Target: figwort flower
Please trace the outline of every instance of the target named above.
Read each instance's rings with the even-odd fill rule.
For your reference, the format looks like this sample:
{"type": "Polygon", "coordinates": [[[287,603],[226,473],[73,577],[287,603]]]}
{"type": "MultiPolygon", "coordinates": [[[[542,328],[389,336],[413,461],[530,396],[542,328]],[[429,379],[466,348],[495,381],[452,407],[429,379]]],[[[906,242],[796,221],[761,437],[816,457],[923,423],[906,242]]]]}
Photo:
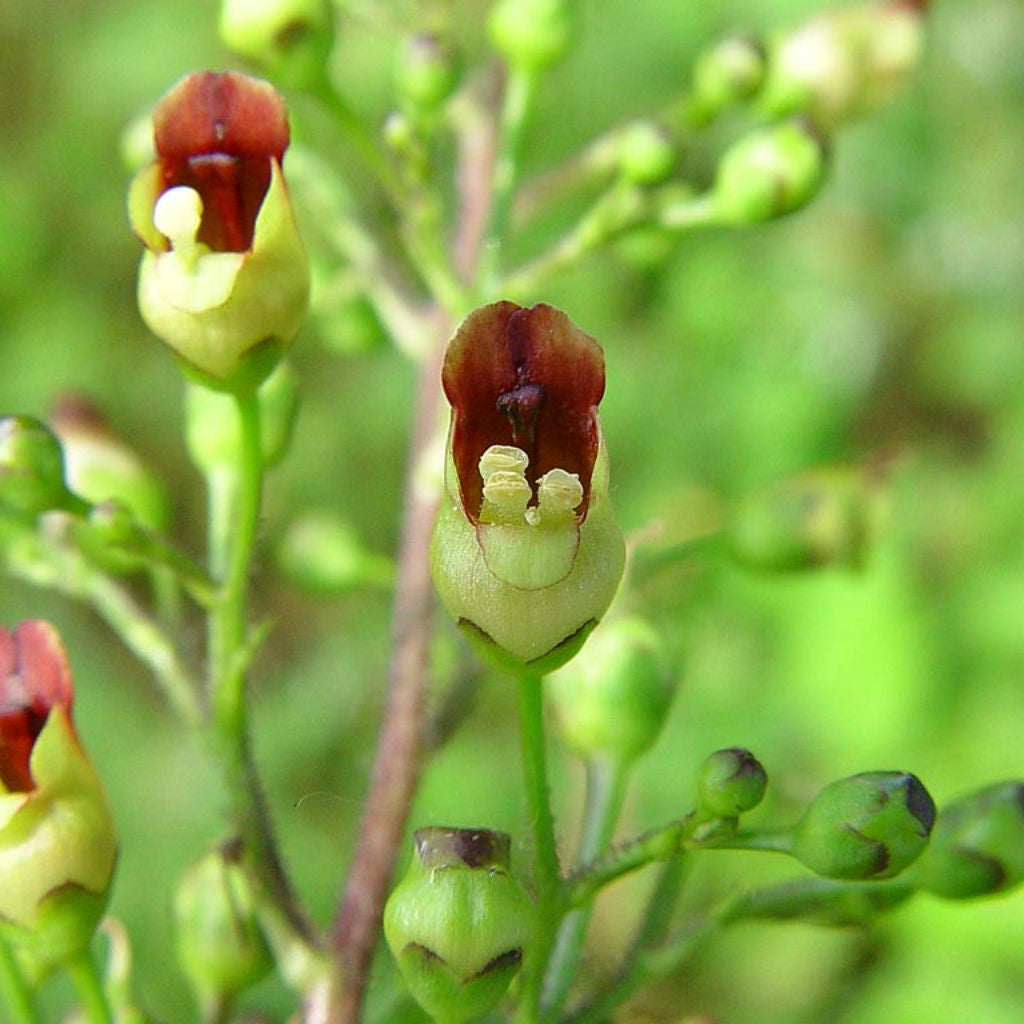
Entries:
{"type": "Polygon", "coordinates": [[[435,582],[445,608],[487,652],[505,660],[549,670],[571,657],[609,605],[623,571],[624,544],[607,499],[607,459],[597,411],[605,386],[603,355],[597,342],[574,325],[564,313],[544,304],[525,309],[505,300],[479,309],[466,319],[448,348],[443,367],[443,387],[452,407],[446,471],[447,501],[443,502],[434,536],[432,562],[435,582]]]}
{"type": "Polygon", "coordinates": [[[57,632],[46,623],[28,620],[11,633],[0,627],[0,935],[30,948],[45,959],[60,960],[77,952],[87,943],[104,910],[116,858],[116,843],[112,819],[102,788],[80,744],[71,717],[73,691],[69,667],[57,632]]]}
{"type": "Polygon", "coordinates": [[[252,388],[269,372],[297,331],[308,301],[309,271],[280,166],[290,138],[284,101],[268,83],[236,73],[203,72],[187,76],[169,91],[156,106],[153,119],[156,159],[139,173],[130,188],[129,209],[133,229],[146,245],[140,271],[138,292],[140,311],[148,326],[209,384],[227,389],[252,388]]]}

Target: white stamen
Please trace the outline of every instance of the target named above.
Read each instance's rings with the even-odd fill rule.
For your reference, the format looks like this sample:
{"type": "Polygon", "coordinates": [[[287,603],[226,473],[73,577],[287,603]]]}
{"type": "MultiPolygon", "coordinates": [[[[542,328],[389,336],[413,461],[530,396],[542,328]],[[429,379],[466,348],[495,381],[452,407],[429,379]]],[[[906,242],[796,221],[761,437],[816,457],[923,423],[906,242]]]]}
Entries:
{"type": "Polygon", "coordinates": [[[522,450],[514,446],[498,445],[492,445],[484,452],[479,461],[479,471],[485,485],[496,471],[511,472],[523,477],[529,461],[527,454],[522,450]]]}
{"type": "Polygon", "coordinates": [[[538,508],[540,520],[568,518],[583,501],[584,493],[578,475],[556,467],[537,480],[538,508]]]}
{"type": "Polygon", "coordinates": [[[170,189],[161,194],[153,208],[153,223],[162,234],[169,239],[173,250],[186,256],[197,248],[196,238],[201,222],[203,210],[202,200],[197,190],[184,186],[179,186],[170,189]]]}
{"type": "Polygon", "coordinates": [[[521,472],[505,470],[495,470],[489,475],[483,489],[483,503],[480,517],[482,521],[506,524],[521,523],[532,495],[531,487],[521,472]]]}

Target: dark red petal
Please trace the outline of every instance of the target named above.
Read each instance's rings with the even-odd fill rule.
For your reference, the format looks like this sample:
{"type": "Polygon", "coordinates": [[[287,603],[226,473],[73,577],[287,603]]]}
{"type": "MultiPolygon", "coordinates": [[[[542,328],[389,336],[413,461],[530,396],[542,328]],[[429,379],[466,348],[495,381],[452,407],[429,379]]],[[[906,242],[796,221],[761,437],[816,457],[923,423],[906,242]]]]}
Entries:
{"type": "Polygon", "coordinates": [[[442,377],[445,393],[453,408],[453,450],[464,510],[476,522],[482,499],[482,484],[477,467],[480,456],[491,444],[516,445],[529,455],[528,479],[533,483],[546,472],[557,467],[579,475],[584,491],[583,516],[589,502],[591,476],[598,449],[597,406],[604,392],[604,357],[596,341],[573,324],[565,314],[543,303],[526,309],[505,300],[479,309],[465,320],[447,350],[442,377]]]}
{"type": "Polygon", "coordinates": [[[33,746],[53,706],[64,706],[70,714],[73,696],[70,669],[57,630],[42,621],[27,621],[19,625],[13,635],[0,627],[0,777],[9,792],[29,792],[35,788],[30,771],[30,759],[33,746]]]}
{"type": "Polygon", "coordinates": [[[290,140],[285,102],[269,83],[237,73],[202,72],[189,75],[178,83],[158,102],[153,115],[155,144],[162,171],[162,189],[180,185],[196,189],[202,197],[205,209],[198,239],[216,251],[244,251],[251,247],[256,217],[270,183],[272,162],[281,160],[290,140]]]}

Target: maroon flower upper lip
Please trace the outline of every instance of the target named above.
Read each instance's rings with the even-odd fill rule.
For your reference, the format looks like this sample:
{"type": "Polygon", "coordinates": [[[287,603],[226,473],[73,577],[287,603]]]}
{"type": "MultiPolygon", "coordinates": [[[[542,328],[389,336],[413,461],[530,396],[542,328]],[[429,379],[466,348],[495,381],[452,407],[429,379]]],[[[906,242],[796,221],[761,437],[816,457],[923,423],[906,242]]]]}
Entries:
{"type": "Polygon", "coordinates": [[[600,441],[597,406],[603,395],[605,383],[603,352],[596,341],[573,324],[564,313],[543,303],[526,309],[506,300],[478,309],[463,322],[446,353],[442,375],[444,391],[453,409],[452,448],[464,512],[476,524],[484,492],[478,468],[479,458],[491,445],[515,445],[529,456],[528,479],[532,487],[543,474],[556,467],[578,475],[585,495],[578,516],[585,519],[589,503],[591,479],[600,441]]]}
{"type": "Polygon", "coordinates": [[[58,706],[64,707],[70,717],[73,695],[70,668],[57,631],[47,623],[33,620],[21,623],[12,634],[0,626],[0,779],[9,792],[32,792],[36,787],[29,768],[32,749],[52,709],[58,706]]]}
{"type": "Polygon", "coordinates": [[[204,211],[197,239],[216,251],[246,252],[252,245],[256,218],[270,184],[273,160],[279,163],[289,143],[287,112],[282,98],[268,83],[237,73],[200,72],[189,75],[176,84],[158,103],[153,114],[155,145],[161,172],[161,191],[180,185],[195,189],[202,198],[204,211]]]}

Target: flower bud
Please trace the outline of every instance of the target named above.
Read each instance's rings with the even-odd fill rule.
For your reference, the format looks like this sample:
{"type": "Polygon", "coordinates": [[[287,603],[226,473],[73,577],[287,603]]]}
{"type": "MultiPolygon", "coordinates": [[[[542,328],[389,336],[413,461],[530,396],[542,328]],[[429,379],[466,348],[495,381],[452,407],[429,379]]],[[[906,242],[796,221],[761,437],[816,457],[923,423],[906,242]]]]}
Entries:
{"type": "Polygon", "coordinates": [[[645,120],[636,120],[624,128],[618,140],[618,161],[621,176],[631,184],[640,185],[657,184],[669,176],[675,163],[676,155],[670,139],[664,129],[656,123],[645,120]]]}
{"type": "Polygon", "coordinates": [[[880,528],[884,510],[884,499],[881,476],[865,467],[843,466],[816,469],[777,481],[746,498],[736,510],[726,529],[726,546],[737,561],[750,568],[774,571],[796,571],[831,565],[843,565],[853,568],[860,568],[880,528]]]}
{"type": "Polygon", "coordinates": [[[407,874],[392,893],[384,909],[384,935],[412,994],[427,1012],[439,1020],[457,1024],[485,1013],[501,999],[519,969],[533,928],[533,908],[527,895],[510,872],[510,837],[497,831],[434,827],[417,830],[414,836],[415,853],[407,874]]]}
{"type": "Polygon", "coordinates": [[[822,138],[805,122],[791,120],[759,130],[734,143],[721,157],[711,196],[717,219],[724,224],[749,225],[773,219],[795,211],[807,204],[819,191],[825,176],[826,151],[822,138]]]}
{"type": "Polygon", "coordinates": [[[918,63],[923,43],[925,4],[898,0],[884,0],[824,12],[776,40],[770,52],[766,82],[758,104],[769,114],[807,113],[823,126],[832,127],[863,114],[889,101],[918,63]]]}
{"type": "Polygon", "coordinates": [[[218,27],[221,39],[229,49],[265,69],[278,81],[291,86],[310,85],[322,78],[333,40],[333,21],[329,0],[222,0],[218,27]]]}
{"type": "Polygon", "coordinates": [[[225,390],[252,390],[271,372],[297,331],[308,301],[309,269],[280,167],[290,137],[284,102],[268,83],[237,74],[205,72],[187,76],[163,97],[154,111],[154,134],[157,159],[135,177],[128,197],[132,228],[147,247],[140,268],[138,294],[140,313],[150,329],[175,352],[189,370],[210,386],[225,390]]]}
{"type": "Polygon", "coordinates": [[[388,559],[368,551],[351,525],[331,510],[308,510],[291,523],[277,551],[277,564],[292,582],[314,593],[341,594],[366,584],[389,585],[393,577],[393,567],[388,559]]]}
{"type": "Polygon", "coordinates": [[[757,807],[762,801],[767,784],[767,776],[764,768],[750,751],[740,748],[730,748],[716,751],[707,757],[701,766],[698,777],[699,800],[702,812],[709,816],[724,818],[734,818],[757,807]]]}
{"type": "Polygon", "coordinates": [[[881,879],[896,876],[913,862],[926,848],[936,814],[933,800],[916,776],[901,772],[872,772],[852,776],[832,783],[818,793],[795,828],[793,835],[793,854],[806,866],[821,876],[844,879],[881,879]]]}
{"type": "MultiPolygon", "coordinates": [[[[206,474],[222,467],[236,467],[240,464],[242,441],[239,413],[234,398],[193,382],[187,382],[185,395],[186,444],[193,463],[206,474]]],[[[264,465],[269,467],[281,460],[289,447],[298,406],[296,373],[287,362],[282,362],[260,386],[258,394],[260,417],[261,443],[264,465]]]]}
{"type": "Polygon", "coordinates": [[[608,757],[625,762],[635,759],[652,745],[662,727],[670,702],[668,658],[661,639],[647,623],[637,618],[626,618],[607,623],[598,630],[578,657],[550,677],[548,691],[556,706],[561,732],[568,746],[584,757],[608,757]]]}
{"type": "Polygon", "coordinates": [[[395,71],[395,88],[401,106],[412,114],[429,115],[437,111],[457,87],[461,72],[460,54],[452,42],[434,34],[419,34],[408,38],[401,49],[395,71]]]}
{"type": "Polygon", "coordinates": [[[98,408],[84,396],[66,393],[57,400],[51,420],[53,428],[63,447],[67,484],[74,492],[94,506],[115,499],[140,524],[154,530],[165,530],[169,517],[168,496],[160,481],[149,469],[134,450],[114,432],[98,408]]]}
{"type": "Polygon", "coordinates": [[[25,949],[31,958],[50,963],[73,957],[87,945],[105,909],[116,859],[116,842],[112,818],[102,788],[81,746],[72,721],[73,688],[69,666],[56,629],[38,620],[21,623],[13,633],[0,628],[0,936],[25,949]]]}
{"type": "Polygon", "coordinates": [[[273,967],[273,959],[257,919],[252,889],[241,863],[243,846],[236,839],[210,850],[191,867],[180,882],[174,900],[174,916],[178,959],[202,1006],[221,1004],[266,976],[273,967]]]}
{"type": "Polygon", "coordinates": [[[568,50],[575,27],[575,5],[573,0],[498,0],[491,9],[488,21],[488,28],[492,44],[512,66],[528,72],[539,72],[558,62],[568,50]]]}
{"type": "Polygon", "coordinates": [[[32,417],[13,415],[0,418],[0,507],[19,514],[34,516],[48,510],[67,507],[70,497],[64,479],[64,457],[59,441],[45,425],[32,417]]]}
{"type": "Polygon", "coordinates": [[[596,410],[604,389],[603,355],[597,343],[573,324],[565,314],[541,303],[529,309],[502,301],[477,310],[461,325],[444,358],[443,387],[452,407],[445,476],[446,499],[441,504],[431,548],[432,573],[443,606],[485,655],[520,668],[526,662],[539,671],[551,671],[574,655],[614,597],[624,566],[624,544],[608,500],[607,457],[596,410]]]}
{"type": "Polygon", "coordinates": [[[991,785],[959,799],[941,810],[928,850],[915,867],[914,877],[920,886],[940,896],[952,899],[966,899],[1007,891],[1024,881],[1024,781],[1013,780],[991,785]]]}
{"type": "Polygon", "coordinates": [[[733,36],[720,41],[700,56],[694,69],[693,92],[695,102],[704,116],[710,118],[727,108],[750,97],[760,88],[764,76],[765,58],[763,48],[757,40],[743,36],[733,36]]]}

